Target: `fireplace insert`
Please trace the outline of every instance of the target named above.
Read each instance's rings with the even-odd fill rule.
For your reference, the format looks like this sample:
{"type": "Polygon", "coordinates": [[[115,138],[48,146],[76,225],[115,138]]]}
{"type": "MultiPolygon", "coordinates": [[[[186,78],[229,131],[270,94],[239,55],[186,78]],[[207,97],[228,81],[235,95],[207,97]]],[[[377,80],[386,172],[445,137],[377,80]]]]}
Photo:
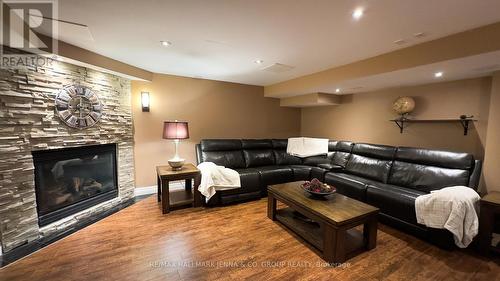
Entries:
{"type": "Polygon", "coordinates": [[[36,196],[39,225],[43,226],[118,196],[116,155],[116,144],[106,144],[104,145],[86,146],[71,148],[37,151],[32,151],[35,169],[35,182],[36,196]]]}

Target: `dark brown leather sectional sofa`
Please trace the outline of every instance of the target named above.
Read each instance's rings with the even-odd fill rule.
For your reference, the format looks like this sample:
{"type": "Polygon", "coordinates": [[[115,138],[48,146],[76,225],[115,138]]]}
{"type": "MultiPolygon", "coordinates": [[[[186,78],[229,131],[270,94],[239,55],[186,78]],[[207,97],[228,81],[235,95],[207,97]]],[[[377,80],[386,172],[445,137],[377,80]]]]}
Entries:
{"type": "Polygon", "coordinates": [[[196,146],[197,162],[211,162],[234,169],[240,173],[242,187],[238,189],[219,192],[209,201],[207,205],[221,205],[261,198],[266,195],[268,185],[317,178],[336,187],[340,193],[380,208],[380,221],[401,228],[421,237],[426,238],[442,247],[449,248],[453,247],[453,238],[448,231],[428,228],[417,223],[414,206],[416,197],[449,186],[462,185],[477,189],[481,168],[481,160],[475,160],[472,154],[405,147],[400,147],[343,141],[329,141],[329,151],[327,155],[301,158],[286,154],[287,139],[259,139],[255,140],[223,139],[206,139],[196,146]]]}

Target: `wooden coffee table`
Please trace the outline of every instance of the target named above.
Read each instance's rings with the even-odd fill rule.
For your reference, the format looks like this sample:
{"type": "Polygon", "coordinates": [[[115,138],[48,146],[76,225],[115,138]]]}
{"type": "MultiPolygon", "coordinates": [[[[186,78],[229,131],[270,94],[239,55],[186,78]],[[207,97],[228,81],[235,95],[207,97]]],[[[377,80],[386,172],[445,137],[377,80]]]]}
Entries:
{"type": "Polygon", "coordinates": [[[273,185],[268,187],[268,217],[281,223],[316,248],[324,260],[330,263],[341,263],[362,252],[376,247],[377,227],[377,215],[380,209],[337,193],[327,196],[324,200],[312,199],[300,186],[301,182],[292,182],[284,184],[273,185]],[[277,209],[277,201],[284,203],[288,207],[277,209]],[[362,233],[353,227],[364,225],[362,233]]]}

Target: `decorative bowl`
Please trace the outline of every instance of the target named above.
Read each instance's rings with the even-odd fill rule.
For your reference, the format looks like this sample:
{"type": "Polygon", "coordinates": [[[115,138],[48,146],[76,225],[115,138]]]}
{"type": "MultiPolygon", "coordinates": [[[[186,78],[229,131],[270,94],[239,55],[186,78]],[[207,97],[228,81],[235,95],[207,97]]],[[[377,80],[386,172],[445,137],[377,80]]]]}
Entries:
{"type": "Polygon", "coordinates": [[[167,161],[169,162],[168,163],[171,167],[173,171],[177,171],[181,170],[185,161],[184,159],[171,159],[167,161]]]}
{"type": "Polygon", "coordinates": [[[328,195],[335,193],[336,191],[335,187],[329,185],[321,182],[315,178],[313,180],[304,182],[301,186],[304,190],[305,191],[314,197],[318,198],[322,198],[328,195]]]}

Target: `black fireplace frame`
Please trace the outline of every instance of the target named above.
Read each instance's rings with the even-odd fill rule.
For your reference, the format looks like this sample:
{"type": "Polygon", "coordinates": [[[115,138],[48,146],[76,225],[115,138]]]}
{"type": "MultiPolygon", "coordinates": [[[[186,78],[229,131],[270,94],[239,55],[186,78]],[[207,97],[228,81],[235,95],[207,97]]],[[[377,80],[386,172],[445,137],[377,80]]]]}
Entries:
{"type": "Polygon", "coordinates": [[[114,143],[112,144],[93,145],[58,149],[54,149],[38,151],[32,151],[33,161],[35,163],[42,163],[45,161],[52,161],[54,152],[64,153],[65,156],[74,157],[86,156],[89,154],[84,149],[92,149],[92,153],[100,153],[111,152],[113,155],[113,174],[115,186],[112,190],[106,192],[61,208],[42,215],[39,209],[40,188],[37,185],[41,176],[41,171],[35,166],[35,186],[37,206],[38,220],[39,226],[44,226],[84,210],[101,203],[112,199],[118,197],[118,188],[117,157],[117,145],[114,143]]]}

